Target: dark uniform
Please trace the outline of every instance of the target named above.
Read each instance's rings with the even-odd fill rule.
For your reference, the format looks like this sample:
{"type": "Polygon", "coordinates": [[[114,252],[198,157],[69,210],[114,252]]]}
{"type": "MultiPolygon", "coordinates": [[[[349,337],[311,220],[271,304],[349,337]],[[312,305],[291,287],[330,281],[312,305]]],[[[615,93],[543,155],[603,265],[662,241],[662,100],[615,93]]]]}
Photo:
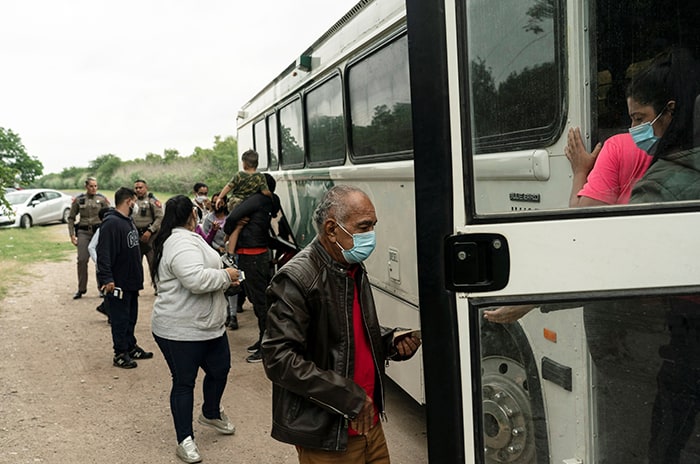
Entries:
{"type": "Polygon", "coordinates": [[[78,291],[74,297],[78,298],[87,292],[88,267],[89,255],[88,247],[90,240],[101,224],[101,221],[98,214],[101,209],[109,206],[109,202],[105,196],[99,193],[92,195],[86,193],[82,193],[75,198],[72,204],[68,218],[68,229],[70,237],[76,236],[78,253],[77,259],[78,291]],[[79,216],[79,222],[76,224],[76,216],[79,216]]]}
{"type": "Polygon", "coordinates": [[[164,212],[161,203],[151,192],[137,199],[137,206],[132,217],[137,229],[139,233],[142,258],[145,254],[150,270],[154,259],[153,253],[152,243],[160,227],[164,212]],[[144,235],[147,232],[149,232],[145,238],[144,235]]]}

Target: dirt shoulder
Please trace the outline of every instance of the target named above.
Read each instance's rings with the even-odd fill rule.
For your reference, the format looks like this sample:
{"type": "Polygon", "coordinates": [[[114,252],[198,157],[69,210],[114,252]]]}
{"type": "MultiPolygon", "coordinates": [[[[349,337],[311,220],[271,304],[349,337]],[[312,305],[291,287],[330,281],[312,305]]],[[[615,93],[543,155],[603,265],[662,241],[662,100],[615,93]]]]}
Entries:
{"type": "MultiPolygon", "coordinates": [[[[0,301],[0,441],[0,463],[52,463],[59,464],[92,463],[180,463],[175,456],[175,435],[169,408],[170,373],[150,333],[150,312],[154,297],[151,288],[142,292],[136,335],[140,345],[155,353],[155,359],[140,361],[137,369],[124,370],[113,367],[110,330],[105,318],[94,309],[100,302],[94,281],[94,269],[91,262],[88,294],[80,300],[71,300],[76,287],[75,256],[71,254],[65,261],[32,265],[28,276],[10,287],[6,298],[0,301]]],[[[245,348],[256,338],[257,326],[252,310],[248,307],[239,317],[241,329],[228,332],[232,354],[232,369],[222,403],[237,427],[236,435],[224,436],[194,423],[196,439],[205,463],[297,463],[294,447],[270,439],[270,408],[271,384],[265,377],[261,364],[247,364],[245,348]]],[[[389,420],[385,426],[393,463],[427,463],[423,410],[394,387],[387,393],[389,420]]],[[[201,372],[195,395],[195,411],[201,406],[201,372]]],[[[59,238],[64,239],[65,228],[53,225],[59,238]]]]}

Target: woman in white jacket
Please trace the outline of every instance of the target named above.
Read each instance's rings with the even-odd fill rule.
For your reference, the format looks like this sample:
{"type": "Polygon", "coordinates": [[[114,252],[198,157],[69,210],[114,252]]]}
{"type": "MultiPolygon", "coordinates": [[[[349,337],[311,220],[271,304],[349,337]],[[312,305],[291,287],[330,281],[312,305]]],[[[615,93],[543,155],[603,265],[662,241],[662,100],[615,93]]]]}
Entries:
{"type": "Polygon", "coordinates": [[[152,317],[152,333],[173,375],[170,402],[178,443],[176,454],[183,461],[189,463],[201,462],[201,457],[195,443],[192,425],[195,381],[200,366],[205,373],[203,384],[203,404],[198,420],[200,424],[211,427],[223,434],[233,434],[235,429],[220,404],[230,368],[230,350],[224,324],[227,316],[224,292],[228,287],[239,285],[239,271],[234,268],[223,269],[218,253],[194,231],[199,215],[188,196],[181,195],[167,200],[160,230],[154,244],[154,262],[152,276],[157,288],[152,317]]]}

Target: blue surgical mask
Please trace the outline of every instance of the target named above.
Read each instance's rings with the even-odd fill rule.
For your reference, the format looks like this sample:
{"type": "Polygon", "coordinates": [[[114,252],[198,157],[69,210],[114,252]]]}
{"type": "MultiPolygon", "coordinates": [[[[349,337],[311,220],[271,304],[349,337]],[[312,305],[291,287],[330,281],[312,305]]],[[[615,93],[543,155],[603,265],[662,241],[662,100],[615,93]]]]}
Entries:
{"type": "Polygon", "coordinates": [[[629,129],[629,131],[634,141],[638,148],[648,153],[649,153],[651,149],[659,139],[654,133],[652,126],[659,118],[665,110],[664,108],[651,122],[645,122],[629,129]]]}
{"type": "Polygon", "coordinates": [[[353,240],[353,247],[349,250],[345,250],[337,241],[336,243],[341,250],[344,258],[349,263],[359,263],[367,259],[375,249],[376,245],[376,236],[374,231],[370,231],[362,233],[351,234],[339,223],[336,224],[347,234],[351,236],[353,240]]]}

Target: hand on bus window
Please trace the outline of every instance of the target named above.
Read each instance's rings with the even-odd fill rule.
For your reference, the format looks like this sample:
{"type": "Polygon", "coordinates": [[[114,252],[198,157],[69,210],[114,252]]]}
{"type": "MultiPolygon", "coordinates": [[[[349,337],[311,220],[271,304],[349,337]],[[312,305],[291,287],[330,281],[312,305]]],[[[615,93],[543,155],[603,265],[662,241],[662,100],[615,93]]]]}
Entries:
{"type": "Polygon", "coordinates": [[[536,305],[515,305],[511,306],[503,306],[493,310],[484,310],[484,318],[490,322],[497,323],[502,323],[500,324],[515,322],[536,307],[536,305]]]}
{"type": "Polygon", "coordinates": [[[370,396],[366,396],[364,404],[358,415],[355,419],[350,422],[350,426],[361,435],[365,435],[372,428],[374,416],[374,408],[373,401],[370,396]]]}
{"type": "Polygon", "coordinates": [[[588,204],[580,204],[581,198],[578,193],[586,183],[588,175],[592,170],[598,155],[602,148],[602,144],[598,143],[592,153],[588,153],[584,145],[579,127],[569,129],[566,146],[564,150],[565,154],[571,165],[573,174],[572,187],[569,204],[570,207],[581,206],[592,206],[588,204]]]}

